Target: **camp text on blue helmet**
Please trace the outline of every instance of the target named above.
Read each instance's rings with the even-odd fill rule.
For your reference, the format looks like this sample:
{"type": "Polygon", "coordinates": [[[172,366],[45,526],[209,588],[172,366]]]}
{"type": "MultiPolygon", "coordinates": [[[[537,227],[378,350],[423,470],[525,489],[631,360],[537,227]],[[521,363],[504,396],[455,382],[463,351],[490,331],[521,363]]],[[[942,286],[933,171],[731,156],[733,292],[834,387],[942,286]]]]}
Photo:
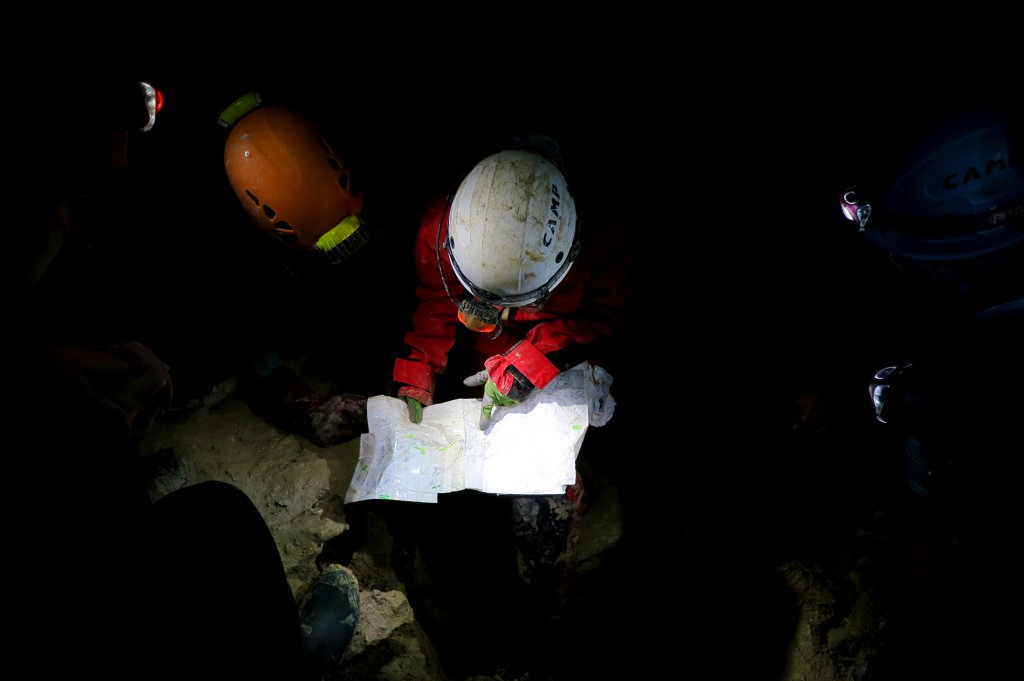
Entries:
{"type": "Polygon", "coordinates": [[[876,196],[862,194],[860,186],[851,186],[840,195],[840,205],[844,215],[857,225],[870,241],[887,253],[918,261],[943,261],[966,260],[1001,250],[1024,240],[1024,192],[1021,123],[988,110],[955,115],[931,130],[885,185],[885,191],[876,196]]]}
{"type": "Polygon", "coordinates": [[[363,205],[363,196],[358,179],[327,139],[309,120],[287,107],[263,104],[259,93],[249,93],[236,100],[221,113],[218,123],[229,131],[224,150],[224,165],[230,183],[239,201],[253,220],[266,234],[296,250],[323,253],[334,264],[341,262],[369,241],[368,229],[360,216],[363,205]]]}
{"type": "Polygon", "coordinates": [[[460,318],[469,329],[483,332],[492,331],[508,313],[508,308],[542,305],[565,276],[579,253],[579,235],[576,207],[563,173],[551,160],[536,152],[527,150],[505,150],[485,158],[468,173],[453,196],[448,213],[448,228],[444,246],[456,277],[473,298],[459,303],[460,318]]]}

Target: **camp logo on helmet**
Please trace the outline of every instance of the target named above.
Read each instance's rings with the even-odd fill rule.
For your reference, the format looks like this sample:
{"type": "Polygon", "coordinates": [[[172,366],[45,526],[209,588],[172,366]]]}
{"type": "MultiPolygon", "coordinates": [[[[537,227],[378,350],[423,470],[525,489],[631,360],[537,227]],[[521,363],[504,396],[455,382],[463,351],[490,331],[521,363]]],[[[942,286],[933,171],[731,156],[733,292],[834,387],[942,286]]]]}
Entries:
{"type": "Polygon", "coordinates": [[[557,184],[551,183],[551,201],[549,211],[549,218],[547,222],[547,229],[542,239],[543,246],[546,248],[551,246],[557,234],[558,227],[560,220],[561,195],[557,184]]]}
{"type": "Polygon", "coordinates": [[[975,166],[971,166],[961,173],[952,173],[944,177],[942,181],[942,188],[949,190],[955,190],[973,181],[977,181],[992,176],[994,172],[1002,172],[1013,168],[1014,164],[1011,162],[1007,162],[1006,158],[1001,153],[987,160],[984,165],[984,174],[975,166]]]}

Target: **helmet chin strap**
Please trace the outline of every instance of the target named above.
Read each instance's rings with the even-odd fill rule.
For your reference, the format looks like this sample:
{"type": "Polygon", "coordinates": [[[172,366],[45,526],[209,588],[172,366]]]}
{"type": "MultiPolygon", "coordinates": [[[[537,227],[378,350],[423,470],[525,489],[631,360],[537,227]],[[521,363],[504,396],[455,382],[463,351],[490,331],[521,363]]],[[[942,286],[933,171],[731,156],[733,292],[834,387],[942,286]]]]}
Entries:
{"type": "Polygon", "coordinates": [[[448,298],[458,308],[460,303],[454,299],[449,289],[442,264],[442,249],[447,249],[446,245],[442,246],[441,234],[455,196],[454,191],[449,194],[446,203],[446,207],[442,212],[438,224],[435,241],[435,252],[436,260],[439,272],[439,276],[448,298]]]}
{"type": "Polygon", "coordinates": [[[439,220],[435,241],[435,254],[439,272],[439,276],[447,297],[457,307],[459,318],[469,330],[485,333],[493,329],[494,333],[491,338],[496,338],[502,333],[504,321],[514,318],[515,308],[507,307],[499,308],[489,303],[474,298],[470,292],[460,301],[456,301],[449,288],[442,263],[442,251],[447,249],[441,238],[444,224],[454,197],[454,192],[449,195],[446,208],[443,212],[439,220]]]}

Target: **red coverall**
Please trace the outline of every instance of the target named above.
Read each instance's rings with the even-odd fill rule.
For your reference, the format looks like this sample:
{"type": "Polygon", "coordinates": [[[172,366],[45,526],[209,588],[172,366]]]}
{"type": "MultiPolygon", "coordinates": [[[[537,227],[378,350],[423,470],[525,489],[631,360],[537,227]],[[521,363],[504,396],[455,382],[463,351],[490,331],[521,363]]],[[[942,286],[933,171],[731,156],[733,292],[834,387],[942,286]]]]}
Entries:
{"type": "MultiPolygon", "coordinates": [[[[412,315],[412,329],[403,336],[410,355],[395,360],[392,386],[397,396],[417,398],[425,407],[434,402],[435,377],[446,370],[458,337],[467,340],[475,356],[470,373],[481,370],[490,358],[491,379],[501,388],[493,368],[513,364],[540,390],[561,371],[587,361],[613,372],[607,363],[610,343],[622,320],[627,288],[628,255],[625,243],[611,244],[611,232],[593,224],[593,231],[582,225],[580,255],[540,309],[529,305],[515,309],[513,319],[504,322],[501,334],[472,332],[463,326],[457,317],[457,303],[466,293],[455,274],[445,251],[437,247],[446,240],[450,195],[440,195],[425,209],[414,250],[418,304],[412,315]],[[505,355],[517,344],[516,352],[505,355]]],[[[579,532],[583,484],[578,472],[575,484],[567,488],[565,496],[511,496],[514,528],[523,560],[521,576],[528,583],[554,578],[562,603],[570,596],[564,592],[571,582],[574,550],[579,532]]]]}
{"type": "Polygon", "coordinates": [[[605,366],[607,344],[621,323],[626,293],[627,258],[623,244],[600,243],[601,234],[582,228],[580,256],[540,310],[531,306],[515,308],[514,319],[504,322],[501,335],[470,332],[462,326],[457,317],[457,303],[465,293],[444,251],[437,248],[447,238],[448,196],[440,196],[427,206],[415,246],[416,294],[419,301],[412,318],[412,329],[403,336],[410,352],[408,357],[396,359],[393,375],[397,395],[413,397],[426,406],[432,405],[435,376],[445,371],[460,328],[471,336],[472,346],[478,360],[476,370],[483,369],[485,360],[505,353],[522,340],[540,353],[526,352],[517,367],[541,389],[559,372],[586,361],[605,366]],[[448,291],[440,279],[439,261],[448,291]]]}

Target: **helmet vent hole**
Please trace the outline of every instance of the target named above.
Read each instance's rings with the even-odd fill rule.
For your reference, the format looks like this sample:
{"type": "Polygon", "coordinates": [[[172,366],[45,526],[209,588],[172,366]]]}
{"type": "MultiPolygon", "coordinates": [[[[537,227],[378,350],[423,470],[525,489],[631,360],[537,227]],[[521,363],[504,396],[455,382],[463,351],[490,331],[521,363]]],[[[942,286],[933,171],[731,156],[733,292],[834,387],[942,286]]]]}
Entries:
{"type": "Polygon", "coordinates": [[[271,208],[271,207],[267,205],[263,205],[263,211],[265,215],[268,219],[273,220],[276,215],[276,211],[271,208]]]}
{"type": "Polygon", "coordinates": [[[334,158],[328,156],[328,162],[331,168],[334,172],[338,172],[342,170],[340,163],[334,158]]]}
{"type": "Polygon", "coordinates": [[[292,245],[297,244],[297,237],[295,232],[287,222],[283,221],[275,224],[275,230],[278,236],[284,241],[292,245]]]}
{"type": "Polygon", "coordinates": [[[565,254],[564,251],[560,251],[556,256],[555,258],[555,262],[559,264],[561,263],[564,258],[565,254]]]}
{"type": "Polygon", "coordinates": [[[260,203],[259,199],[248,190],[246,190],[246,194],[256,205],[260,205],[260,203]]]}

